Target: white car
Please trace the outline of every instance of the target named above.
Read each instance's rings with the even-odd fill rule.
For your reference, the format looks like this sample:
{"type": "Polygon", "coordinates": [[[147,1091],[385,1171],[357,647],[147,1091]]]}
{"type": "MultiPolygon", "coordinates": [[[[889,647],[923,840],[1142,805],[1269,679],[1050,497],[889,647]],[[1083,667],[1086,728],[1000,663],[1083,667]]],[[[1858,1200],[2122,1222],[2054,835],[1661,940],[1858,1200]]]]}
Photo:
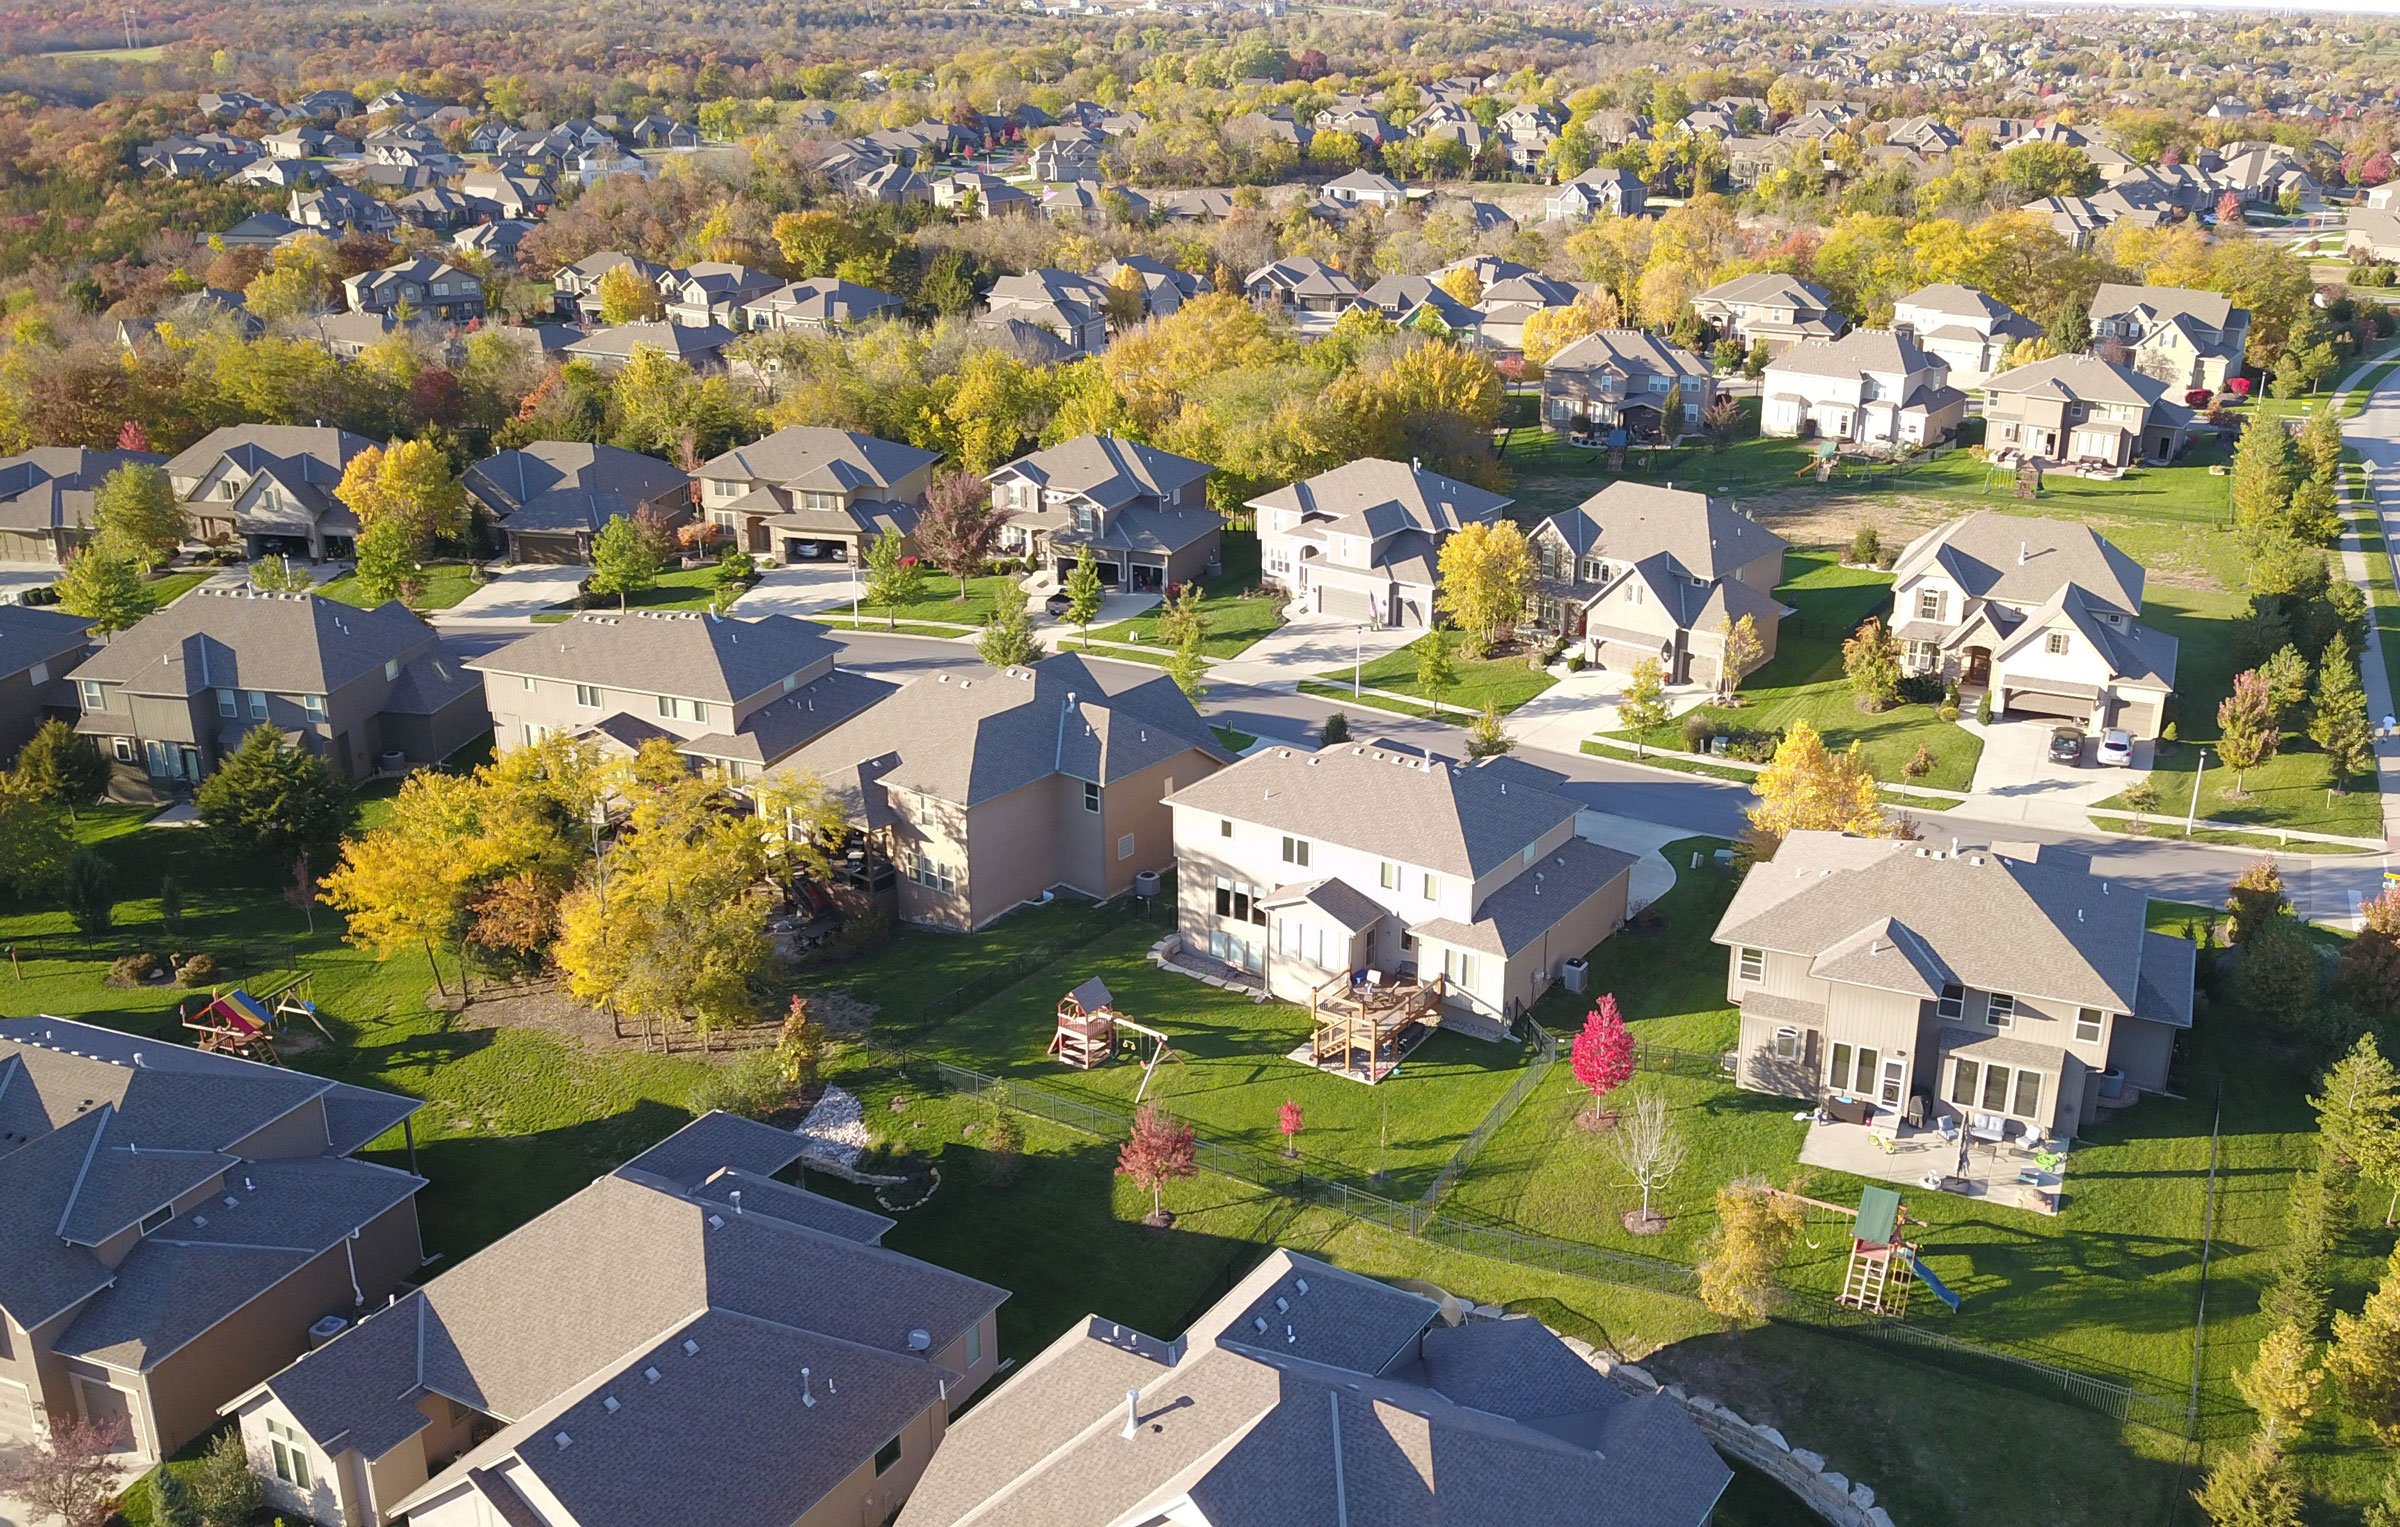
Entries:
{"type": "Polygon", "coordinates": [[[2101,734],[2095,753],[2095,760],[2099,765],[2121,767],[2130,766],[2132,737],[2128,731],[2121,729],[2108,729],[2101,734]]]}

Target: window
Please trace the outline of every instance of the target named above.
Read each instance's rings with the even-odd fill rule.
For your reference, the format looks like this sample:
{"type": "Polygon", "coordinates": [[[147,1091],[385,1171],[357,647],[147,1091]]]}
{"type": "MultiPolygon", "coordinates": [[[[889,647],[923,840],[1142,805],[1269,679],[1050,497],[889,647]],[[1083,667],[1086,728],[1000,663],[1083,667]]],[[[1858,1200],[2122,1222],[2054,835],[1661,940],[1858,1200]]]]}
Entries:
{"type": "Polygon", "coordinates": [[[237,692],[230,690],[218,690],[217,695],[217,706],[219,715],[224,718],[235,718],[239,712],[239,702],[237,692]]]}
{"type": "Polygon", "coordinates": [[[1942,617],[1943,595],[1940,589],[1928,588],[1920,591],[1917,612],[1920,619],[1938,620],[1942,617]]]}
{"type": "Polygon", "coordinates": [[[1444,948],[1443,973],[1448,984],[1472,990],[1475,983],[1477,968],[1477,959],[1474,954],[1453,948],[1444,948]]]}
{"type": "Polygon", "coordinates": [[[979,1323],[970,1327],[966,1333],[966,1361],[969,1368],[982,1361],[983,1351],[982,1329],[979,1323]]]}
{"type": "Polygon", "coordinates": [[[114,756],[120,761],[131,762],[135,757],[132,739],[124,737],[115,737],[111,739],[114,756]]]}
{"type": "Polygon", "coordinates": [[[309,694],[301,697],[304,711],[311,719],[322,720],[326,717],[325,697],[317,694],[309,694]]]}
{"type": "Polygon", "coordinates": [[[1098,813],[1101,809],[1101,788],[1096,782],[1086,781],[1083,785],[1083,809],[1089,813],[1098,813]]]}
{"type": "Polygon", "coordinates": [[[1422,877],[1421,888],[1423,898],[1429,901],[1437,899],[1439,882],[1437,876],[1431,872],[1425,872],[1422,877]]]}
{"type": "Polygon", "coordinates": [[[1287,835],[1282,838],[1282,859],[1285,863],[1304,868],[1310,864],[1310,844],[1308,840],[1287,835]]]}
{"type": "Polygon", "coordinates": [[[707,703],[700,701],[692,701],[690,705],[692,719],[697,722],[705,722],[709,719],[707,703]]]}
{"type": "Polygon", "coordinates": [[[1220,838],[1230,839],[1234,834],[1234,825],[1230,819],[1220,819],[1220,838]]]}
{"type": "Polygon", "coordinates": [[[1993,993],[1987,996],[1987,1025],[1995,1030],[2012,1028],[2016,1009],[2016,999],[2011,994],[1993,993]]]}
{"type": "Polygon", "coordinates": [[[1795,1061],[1800,1057],[1799,1032],[1793,1027],[1780,1027],[1774,1033],[1772,1047],[1774,1058],[1780,1061],[1795,1061]]]}
{"type": "Polygon", "coordinates": [[[672,719],[679,717],[680,706],[676,697],[662,695],[658,697],[657,707],[660,717],[672,719]]]}
{"type": "Polygon", "coordinates": [[[945,894],[955,892],[955,871],[910,849],[903,854],[904,872],[911,881],[926,889],[945,894]]]}
{"type": "Polygon", "coordinates": [[[2042,1080],[2041,1073],[2022,1069],[2016,1072],[2015,1105],[2011,1111],[2019,1117],[2032,1118],[2038,1113],[2042,1080]]]}
{"type": "Polygon", "coordinates": [[[1401,868],[1397,863],[1390,861],[1381,861],[1379,867],[1379,885],[1382,889],[1395,891],[1399,889],[1401,878],[1401,868]]]}
{"type": "Polygon", "coordinates": [[[1874,1092],[1881,1057],[1877,1049],[1870,1047],[1854,1047],[1846,1042],[1832,1045],[1830,1063],[1826,1080],[1828,1087],[1836,1091],[1857,1096],[1869,1096],[1874,1092]]]}
{"type": "Polygon", "coordinates": [[[1321,969],[1330,969],[1326,956],[1326,942],[1323,927],[1306,923],[1297,917],[1288,916],[1279,920],[1276,926],[1278,952],[1285,957],[1304,962],[1321,969]]]}
{"type": "Polygon", "coordinates": [[[1956,1061],[1951,1097],[1952,1102],[1962,1107],[1974,1107],[1979,1070],[1978,1062],[1963,1058],[1956,1061]]]}
{"type": "Polygon", "coordinates": [[[2051,655],[2065,655],[2069,649],[2069,635],[2063,632],[2052,632],[2047,635],[2045,641],[2045,651],[2051,655]]]}
{"type": "Polygon", "coordinates": [[[265,720],[268,716],[268,704],[267,695],[262,691],[247,691],[248,712],[252,719],[265,720]]]}
{"type": "Polygon", "coordinates": [[[1120,836],[1117,847],[1117,858],[1121,861],[1131,857],[1135,849],[1135,836],[1129,833],[1120,836]]]}
{"type": "Polygon", "coordinates": [[[2004,1114],[2025,1119],[2038,1117],[2044,1077],[2039,1071],[1962,1059],[1956,1061],[1950,1097],[1953,1104],[1987,1113],[2004,1114]]]}
{"type": "Polygon", "coordinates": [[[107,708],[106,696],[104,686],[96,680],[78,681],[82,707],[87,711],[102,710],[107,708]]]}
{"type": "Polygon", "coordinates": [[[2085,1008],[2079,1010],[2075,1024],[2074,1034],[2077,1041],[2089,1043],[2098,1042],[2103,1035],[2104,1015],[2099,1009],[2085,1008]]]}
{"type": "Polygon", "coordinates": [[[1942,989],[1937,1005],[1937,1017],[1946,1020],[1963,1020],[1964,993],[1961,985],[1947,984],[1942,989]]]}
{"type": "Polygon", "coordinates": [[[277,1420],[269,1419],[266,1424],[274,1473],[278,1479],[303,1492],[310,1490],[313,1485],[308,1456],[296,1430],[277,1420]]]}
{"type": "Polygon", "coordinates": [[[601,703],[599,686],[578,683],[575,687],[575,700],[578,707],[596,709],[601,703]]]}
{"type": "Polygon", "coordinates": [[[174,1216],[174,1209],[169,1205],[160,1208],[143,1217],[139,1223],[140,1232],[144,1237],[164,1227],[174,1216]]]}
{"type": "Polygon", "coordinates": [[[901,1455],[901,1436],[895,1435],[892,1439],[882,1446],[875,1455],[875,1472],[879,1477],[899,1462],[901,1455]]]}
{"type": "Polygon", "coordinates": [[[1742,948],[1737,951],[1737,978],[1744,982],[1756,982],[1764,979],[1764,950],[1756,948],[1742,948]]]}

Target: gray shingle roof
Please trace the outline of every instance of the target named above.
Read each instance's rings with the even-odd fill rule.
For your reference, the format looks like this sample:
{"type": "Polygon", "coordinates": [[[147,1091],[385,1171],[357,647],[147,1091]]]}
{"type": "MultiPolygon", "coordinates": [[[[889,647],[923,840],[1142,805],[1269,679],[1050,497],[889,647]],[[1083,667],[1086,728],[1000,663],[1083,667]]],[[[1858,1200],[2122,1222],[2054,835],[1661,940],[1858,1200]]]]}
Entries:
{"type": "Polygon", "coordinates": [[[830,657],[838,650],[817,624],[781,614],[747,621],[703,612],[634,612],[622,614],[587,612],[519,639],[466,665],[478,673],[533,677],[732,703],[747,698],[830,657]]]}
{"type": "Polygon", "coordinates": [[[1828,290],[1804,279],[1776,272],[1759,272],[1733,278],[1703,291],[1695,300],[1729,304],[1792,304],[1802,310],[1827,311],[1830,307],[1831,295],[1828,290]]]}
{"type": "Polygon", "coordinates": [[[2146,409],[2156,405],[2166,392],[2164,383],[2093,355],[2059,355],[2010,369],[1986,381],[1986,391],[2001,397],[2047,395],[2063,399],[2139,406],[2146,409]]]}
{"type": "Polygon", "coordinates": [[[155,453],[134,451],[96,451],[70,447],[40,447],[0,460],[0,528],[37,531],[72,530],[86,526],[93,512],[93,495],[105,478],[119,467],[135,464],[162,465],[167,459],[155,453]]]}
{"type": "Polygon", "coordinates": [[[80,654],[89,643],[89,624],[85,619],[55,611],[10,604],[0,606],[0,676],[20,675],[37,663],[54,663],[58,677],[67,671],[63,660],[80,654]]]}
{"type": "Polygon", "coordinates": [[[1580,838],[1571,838],[1489,894],[1475,910],[1473,920],[1434,919],[1414,925],[1416,937],[1506,956],[1530,946],[1563,918],[1615,881],[1628,876],[1636,857],[1580,838]]]}
{"type": "Polygon", "coordinates": [[[2236,310],[2230,298],[2221,293],[2184,288],[2102,283],[2096,290],[2088,312],[2095,322],[2145,308],[2163,320],[2189,316],[2214,331],[2226,328],[2236,310]]]}
{"type": "Polygon", "coordinates": [[[630,516],[646,505],[689,491],[690,477],[667,461],[615,447],[577,442],[543,441],[499,453],[467,469],[464,486],[512,531],[597,531],[614,515],[630,516]]]}
{"type": "Polygon", "coordinates": [[[889,697],[900,686],[890,681],[835,669],[750,712],[732,733],[715,732],[678,744],[681,751],[700,757],[734,760],[762,765],[773,763],[837,725],[889,697]]]}
{"type": "Polygon", "coordinates": [[[1636,563],[1663,552],[1688,576],[1711,580],[1730,576],[1764,557],[1782,555],[1790,543],[1726,503],[1699,492],[1619,480],[1604,487],[1575,508],[1552,517],[1548,522],[1578,560],[1595,556],[1636,563]]]}
{"type": "Polygon", "coordinates": [[[1769,363],[1770,385],[1774,373],[1848,379],[1874,374],[1905,375],[1938,368],[1946,372],[1946,364],[1921,348],[1910,335],[1893,330],[1860,328],[1833,339],[1803,339],[1769,363]]]}
{"type": "Polygon", "coordinates": [[[1927,533],[1908,545],[1894,567],[1896,585],[1938,569],[1972,598],[1998,600],[2014,606],[2038,607],[2072,584],[2129,616],[2140,612],[2146,576],[2142,567],[2089,527],[2077,521],[1977,511],[1927,533]]]}
{"type": "Polygon", "coordinates": [[[405,662],[427,653],[447,654],[447,649],[424,621],[396,600],[372,609],[361,609],[311,594],[202,587],[118,635],[75,670],[75,677],[123,684],[132,693],[184,697],[212,688],[245,688],[287,693],[329,693],[399,658],[405,662]]]}
{"type": "Polygon", "coordinates": [[[657,322],[637,322],[613,327],[596,329],[563,348],[565,353],[576,356],[629,359],[638,348],[654,349],[672,358],[684,359],[715,354],[737,336],[720,324],[688,325],[657,322]]]}
{"type": "Polygon", "coordinates": [[[694,474],[702,478],[764,481],[797,490],[850,492],[866,488],[890,489],[939,457],[936,453],[855,432],[814,426],[795,426],[782,429],[748,445],[737,447],[703,463],[694,474]]]}
{"type": "Polygon", "coordinates": [[[1079,494],[1104,507],[1115,509],[1145,499],[1164,500],[1188,485],[1204,480],[1213,470],[1210,464],[1111,435],[1087,434],[1020,457],[992,475],[1011,473],[1045,489],[1079,494]]]}
{"type": "Polygon", "coordinates": [[[1498,517],[1514,500],[1409,464],[1380,458],[1361,458],[1250,500],[1252,508],[1300,511],[1307,520],[1322,519],[1349,533],[1380,537],[1411,528],[1445,534],[1463,524],[1488,521],[1498,517]]]}
{"type": "Polygon", "coordinates": [[[1657,334],[1645,330],[1608,329],[1581,336],[1560,350],[1544,369],[1551,374],[1589,370],[1609,370],[1630,378],[1658,375],[1676,377],[1708,375],[1708,367],[1690,351],[1657,334]]]}

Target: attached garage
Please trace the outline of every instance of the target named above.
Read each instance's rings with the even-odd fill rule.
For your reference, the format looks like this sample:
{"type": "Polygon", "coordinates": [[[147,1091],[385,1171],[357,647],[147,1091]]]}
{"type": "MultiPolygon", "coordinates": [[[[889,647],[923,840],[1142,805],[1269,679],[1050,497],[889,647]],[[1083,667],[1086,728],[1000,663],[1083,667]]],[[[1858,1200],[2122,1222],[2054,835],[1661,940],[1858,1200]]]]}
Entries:
{"type": "Polygon", "coordinates": [[[2062,719],[2088,725],[2099,711],[2099,694],[2095,688],[2054,681],[2013,683],[2003,680],[1997,685],[2002,713],[2012,718],[2043,717],[2062,719]]]}
{"type": "Polygon", "coordinates": [[[579,531],[555,531],[507,528],[509,559],[519,564],[563,566],[589,564],[588,536],[579,531]]]}
{"type": "Polygon", "coordinates": [[[2163,726],[2164,696],[2144,693],[2112,695],[2108,725],[2125,730],[2137,739],[2156,739],[2163,726]]]}
{"type": "Polygon", "coordinates": [[[115,1428],[117,1437],[116,1452],[148,1453],[148,1442],[142,1435],[136,1417],[135,1395],[99,1379],[78,1373],[74,1380],[85,1419],[95,1425],[115,1428]]]}
{"type": "Polygon", "coordinates": [[[58,562],[53,536],[48,530],[23,529],[0,525],[0,563],[29,563],[55,566],[58,562]]]}
{"type": "Polygon", "coordinates": [[[18,1381],[0,1378],[0,1440],[29,1441],[38,1439],[30,1388],[18,1381]]]}
{"type": "Polygon", "coordinates": [[[1590,660],[1597,666],[1613,672],[1628,672],[1645,659],[1659,661],[1664,669],[1672,662],[1670,645],[1653,635],[1592,623],[1585,628],[1590,660]]]}

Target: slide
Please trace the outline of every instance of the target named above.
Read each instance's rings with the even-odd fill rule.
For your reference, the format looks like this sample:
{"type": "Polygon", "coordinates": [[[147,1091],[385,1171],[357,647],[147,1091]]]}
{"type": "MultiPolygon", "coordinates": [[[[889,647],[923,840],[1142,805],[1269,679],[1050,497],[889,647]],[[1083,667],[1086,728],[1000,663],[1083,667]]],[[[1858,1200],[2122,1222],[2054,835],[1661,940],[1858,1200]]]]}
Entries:
{"type": "Polygon", "coordinates": [[[1946,1286],[1920,1258],[1911,1258],[1911,1264],[1913,1271],[1926,1288],[1954,1312],[1961,1308],[1961,1297],[1946,1286]]]}

